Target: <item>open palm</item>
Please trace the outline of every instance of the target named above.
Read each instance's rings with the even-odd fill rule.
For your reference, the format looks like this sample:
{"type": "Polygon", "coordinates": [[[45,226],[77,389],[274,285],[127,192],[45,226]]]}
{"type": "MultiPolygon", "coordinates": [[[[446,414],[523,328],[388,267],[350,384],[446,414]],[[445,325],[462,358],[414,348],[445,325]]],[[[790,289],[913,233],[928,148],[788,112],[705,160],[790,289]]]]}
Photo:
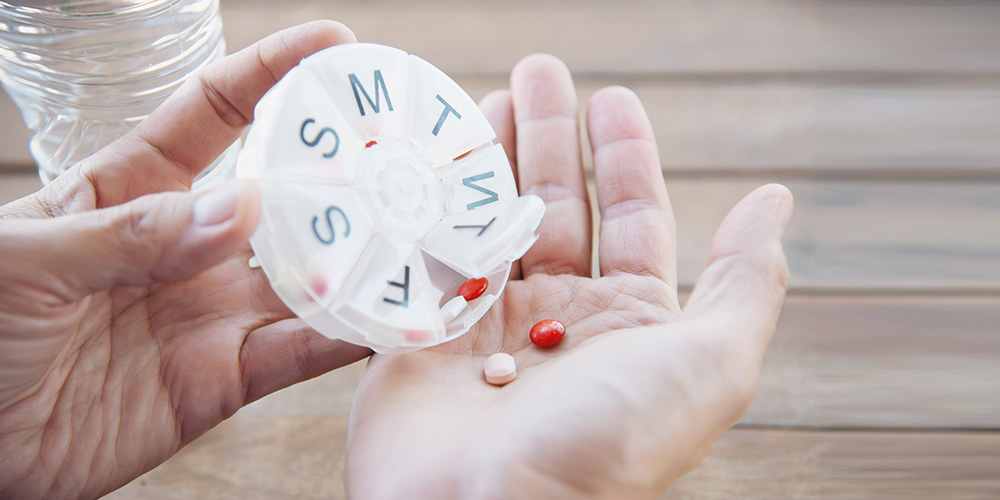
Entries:
{"type": "Polygon", "coordinates": [[[247,239],[258,222],[259,204],[253,185],[234,184],[197,195],[188,192],[194,176],[233,142],[252,118],[254,105],[268,88],[303,57],[331,45],[354,40],[352,32],[334,22],[316,22],[279,33],[211,67],[188,82],[133,132],[81,163],[41,191],[0,208],[0,376],[0,498],[90,498],[109,492],[157,465],[247,403],[273,391],[368,356],[367,349],[323,338],[296,319],[272,292],[263,274],[247,267],[250,251],[247,239]]]}
{"type": "Polygon", "coordinates": [[[674,223],[651,128],[640,101],[627,89],[610,88],[597,92],[589,103],[588,122],[601,220],[599,246],[600,278],[591,278],[591,213],[579,151],[575,93],[569,71],[555,57],[538,55],[524,59],[512,73],[511,91],[491,93],[482,104],[512,159],[521,192],[539,195],[548,203],[538,242],[518,264],[502,298],[468,334],[444,345],[404,355],[373,355],[358,391],[351,417],[346,475],[349,496],[368,499],[413,498],[654,498],[698,461],[716,439],[738,419],[751,401],[761,358],[772,333],[788,282],[780,238],[791,211],[791,195],[781,186],[765,186],[745,198],[724,221],[711,248],[710,263],[683,311],[677,298],[674,223]],[[500,351],[515,356],[519,378],[504,387],[485,383],[482,370],[485,358],[500,351]],[[534,322],[550,318],[561,320],[567,329],[564,341],[548,349],[532,345],[527,334],[534,322]]]}

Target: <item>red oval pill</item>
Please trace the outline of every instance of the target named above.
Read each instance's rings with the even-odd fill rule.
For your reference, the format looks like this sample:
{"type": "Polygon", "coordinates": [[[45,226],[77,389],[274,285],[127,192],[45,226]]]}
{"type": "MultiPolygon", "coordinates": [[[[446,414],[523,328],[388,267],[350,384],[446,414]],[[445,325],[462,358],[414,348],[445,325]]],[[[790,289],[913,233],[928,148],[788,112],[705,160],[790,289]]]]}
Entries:
{"type": "Polygon", "coordinates": [[[565,327],[561,322],[551,319],[547,319],[537,323],[530,329],[530,338],[533,343],[541,347],[549,347],[558,343],[563,337],[565,333],[565,327]]]}
{"type": "Polygon", "coordinates": [[[471,301],[481,296],[485,292],[488,287],[488,280],[485,278],[474,278],[476,279],[471,279],[462,284],[458,290],[456,296],[462,296],[467,301],[471,301]]]}

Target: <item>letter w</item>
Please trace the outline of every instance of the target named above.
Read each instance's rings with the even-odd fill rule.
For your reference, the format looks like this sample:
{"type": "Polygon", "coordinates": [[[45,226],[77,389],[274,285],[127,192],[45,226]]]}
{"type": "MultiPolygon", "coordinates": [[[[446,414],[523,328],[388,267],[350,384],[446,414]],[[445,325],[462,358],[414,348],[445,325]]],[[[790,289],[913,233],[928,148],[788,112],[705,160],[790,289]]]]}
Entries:
{"type": "Polygon", "coordinates": [[[467,210],[471,210],[484,205],[498,201],[498,194],[491,190],[474,184],[474,182],[494,177],[494,171],[483,173],[468,177],[463,179],[463,184],[468,187],[488,195],[486,198],[467,204],[467,210]]]}

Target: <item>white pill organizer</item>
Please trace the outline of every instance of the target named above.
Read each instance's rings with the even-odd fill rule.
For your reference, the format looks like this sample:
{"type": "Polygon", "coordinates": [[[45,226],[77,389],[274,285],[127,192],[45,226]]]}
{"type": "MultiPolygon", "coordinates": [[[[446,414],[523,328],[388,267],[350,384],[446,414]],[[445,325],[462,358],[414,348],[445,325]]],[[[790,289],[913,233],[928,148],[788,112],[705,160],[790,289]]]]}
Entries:
{"type": "Polygon", "coordinates": [[[291,310],[321,334],[386,352],[402,352],[437,345],[466,333],[503,293],[513,261],[521,257],[537,239],[535,232],[544,213],[544,204],[538,196],[518,196],[510,165],[492,127],[473,100],[443,72],[418,57],[387,46],[357,43],[334,46],[308,57],[285,75],[260,101],[237,166],[237,177],[259,183],[262,205],[261,222],[250,240],[255,256],[277,294],[291,310]],[[483,295],[468,302],[456,292],[467,280],[487,277],[488,287],[483,295]]]}

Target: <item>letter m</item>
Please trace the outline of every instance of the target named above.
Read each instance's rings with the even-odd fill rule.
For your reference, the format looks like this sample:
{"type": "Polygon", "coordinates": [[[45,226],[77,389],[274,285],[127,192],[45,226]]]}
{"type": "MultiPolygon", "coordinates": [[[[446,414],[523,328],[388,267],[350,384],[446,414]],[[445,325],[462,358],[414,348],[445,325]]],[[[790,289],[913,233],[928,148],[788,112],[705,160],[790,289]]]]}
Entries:
{"type": "Polygon", "coordinates": [[[365,117],[365,110],[362,101],[361,96],[362,94],[376,114],[380,112],[380,92],[385,95],[386,103],[389,111],[394,111],[381,70],[375,70],[374,74],[375,98],[374,102],[370,96],[354,73],[348,74],[359,109],[361,115],[365,117]]]}

